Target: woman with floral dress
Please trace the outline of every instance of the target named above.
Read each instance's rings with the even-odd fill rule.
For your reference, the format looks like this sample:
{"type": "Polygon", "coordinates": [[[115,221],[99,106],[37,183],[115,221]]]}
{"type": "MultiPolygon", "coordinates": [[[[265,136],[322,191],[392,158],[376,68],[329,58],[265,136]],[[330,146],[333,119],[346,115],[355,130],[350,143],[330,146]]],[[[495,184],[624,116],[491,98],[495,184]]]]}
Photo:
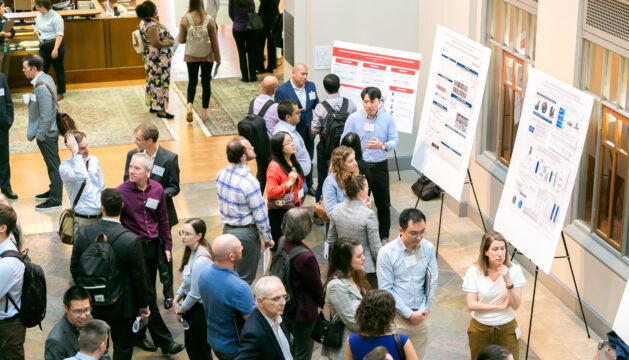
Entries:
{"type": "Polygon", "coordinates": [[[166,112],[168,104],[171,60],[173,54],[172,49],[174,43],[174,39],[166,27],[158,22],[155,18],[157,17],[157,7],[152,1],[146,1],[136,7],[136,13],[138,18],[142,20],[139,26],[140,30],[145,46],[143,57],[146,74],[146,103],[150,108],[149,112],[156,113],[159,118],[171,119],[175,116],[166,112]]]}

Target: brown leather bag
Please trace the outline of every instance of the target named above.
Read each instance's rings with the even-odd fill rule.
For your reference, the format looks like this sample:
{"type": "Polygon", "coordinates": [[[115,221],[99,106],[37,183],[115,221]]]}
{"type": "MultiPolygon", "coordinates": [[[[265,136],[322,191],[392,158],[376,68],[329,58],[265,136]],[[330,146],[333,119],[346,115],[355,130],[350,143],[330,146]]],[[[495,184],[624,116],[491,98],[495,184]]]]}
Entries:
{"type": "Polygon", "coordinates": [[[316,203],[314,209],[318,219],[328,222],[330,221],[330,220],[327,214],[325,206],[323,201],[323,197],[321,197],[320,201],[316,203]]]}
{"type": "Polygon", "coordinates": [[[43,82],[36,82],[35,87],[42,85],[45,85],[48,89],[54,102],[55,102],[57,109],[56,122],[59,132],[60,136],[65,137],[66,132],[77,129],[76,125],[74,121],[69,114],[62,112],[60,108],[55,95],[51,87],[47,83],[43,82]]]}

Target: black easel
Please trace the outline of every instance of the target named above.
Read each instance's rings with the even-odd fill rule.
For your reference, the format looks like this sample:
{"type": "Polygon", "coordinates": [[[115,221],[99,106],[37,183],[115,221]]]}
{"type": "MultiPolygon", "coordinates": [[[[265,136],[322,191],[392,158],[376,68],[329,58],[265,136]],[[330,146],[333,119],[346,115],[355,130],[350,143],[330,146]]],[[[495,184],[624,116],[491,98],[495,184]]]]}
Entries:
{"type": "Polygon", "coordinates": [[[394,149],[394,155],[397,171],[398,176],[398,180],[401,181],[401,179],[399,167],[396,151],[394,149]]]}
{"type": "MultiPolygon", "coordinates": [[[[580,308],[586,331],[588,338],[590,338],[589,328],[585,317],[581,299],[574,274],[572,265],[565,238],[563,231],[562,230],[561,234],[565,252],[566,255],[562,256],[555,256],[554,259],[561,258],[566,258],[568,261],[575,289],[576,294],[579,302],[580,308]]],[[[532,300],[527,341],[526,354],[525,359],[528,359],[531,332],[534,306],[538,273],[539,268],[536,264],[535,272],[533,293],[532,300]]],[[[512,261],[516,254],[517,253],[523,254],[516,249],[515,248],[511,258],[512,261]]]]}
{"type": "MultiPolygon", "coordinates": [[[[475,190],[474,185],[472,181],[470,172],[468,167],[467,174],[469,180],[463,184],[468,184],[471,186],[476,205],[480,215],[484,231],[487,232],[486,224],[485,223],[475,190]]],[[[438,234],[437,243],[435,251],[436,258],[438,258],[439,245],[442,220],[443,207],[444,201],[444,192],[442,189],[440,195],[441,199],[440,212],[438,230],[438,234]]],[[[419,195],[416,203],[415,208],[417,208],[420,199],[419,195]]],[[[421,190],[420,193],[421,195],[421,190]]]]}

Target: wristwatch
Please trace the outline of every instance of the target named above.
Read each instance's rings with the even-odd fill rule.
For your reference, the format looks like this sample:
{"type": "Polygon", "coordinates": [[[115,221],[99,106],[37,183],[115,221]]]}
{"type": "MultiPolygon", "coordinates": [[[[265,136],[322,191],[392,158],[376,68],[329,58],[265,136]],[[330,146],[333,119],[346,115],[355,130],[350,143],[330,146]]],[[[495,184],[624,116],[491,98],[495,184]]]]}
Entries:
{"type": "Polygon", "coordinates": [[[514,288],[514,284],[512,282],[511,284],[506,286],[506,289],[509,290],[510,290],[514,288]]]}
{"type": "Polygon", "coordinates": [[[384,142],[381,148],[383,151],[386,151],[386,145],[384,142]]]}

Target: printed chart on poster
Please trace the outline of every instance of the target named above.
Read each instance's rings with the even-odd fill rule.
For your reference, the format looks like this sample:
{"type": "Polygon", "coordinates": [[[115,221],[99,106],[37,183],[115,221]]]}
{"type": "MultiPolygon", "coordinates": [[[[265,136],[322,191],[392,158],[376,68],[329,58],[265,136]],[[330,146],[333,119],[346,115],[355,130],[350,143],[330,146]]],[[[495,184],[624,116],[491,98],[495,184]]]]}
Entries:
{"type": "Polygon", "coordinates": [[[625,343],[629,344],[629,282],[625,289],[624,294],[622,297],[619,308],[614,321],[612,328],[617,334],[625,343]]]}
{"type": "Polygon", "coordinates": [[[362,100],[359,94],[364,87],[373,86],[378,87],[382,93],[382,99],[381,108],[391,115],[396,122],[398,132],[412,133],[413,122],[416,104],[418,79],[422,54],[337,41],[335,41],[333,47],[331,72],[339,76],[341,83],[340,95],[351,99],[361,109],[362,100]]]}
{"type": "Polygon", "coordinates": [[[434,46],[417,139],[411,165],[438,185],[454,198],[460,200],[465,181],[479,117],[491,54],[489,49],[445,27],[438,26],[434,46]]]}
{"type": "Polygon", "coordinates": [[[526,90],[518,131],[508,172],[496,216],[494,228],[505,236],[508,241],[546,273],[550,271],[572,194],[590,118],[593,101],[592,97],[535,69],[531,69],[526,90]]]}

